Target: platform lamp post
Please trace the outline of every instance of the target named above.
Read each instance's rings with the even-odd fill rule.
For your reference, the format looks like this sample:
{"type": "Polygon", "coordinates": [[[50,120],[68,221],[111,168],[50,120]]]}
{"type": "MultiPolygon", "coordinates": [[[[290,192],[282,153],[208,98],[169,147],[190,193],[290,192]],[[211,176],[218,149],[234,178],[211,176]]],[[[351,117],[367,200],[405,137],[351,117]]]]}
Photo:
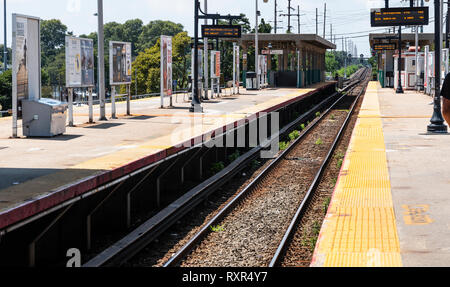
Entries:
{"type": "MultiPolygon", "coordinates": [[[[255,0],[256,12],[255,31],[255,69],[256,75],[258,79],[256,85],[257,90],[260,90],[259,71],[258,59],[259,57],[259,34],[258,36],[259,30],[258,32],[259,26],[259,22],[258,17],[260,16],[260,12],[258,9],[258,0],[255,0]]],[[[264,3],[268,3],[268,0],[263,0],[264,3]]]]}
{"type": "Polygon", "coordinates": [[[442,44],[441,40],[442,34],[441,26],[442,24],[440,20],[441,18],[441,4],[442,0],[434,0],[435,8],[435,66],[435,85],[434,106],[434,110],[431,122],[427,129],[431,133],[439,133],[437,134],[447,133],[448,128],[444,123],[441,108],[441,89],[440,91],[441,83],[441,56],[442,44]]]}
{"type": "Polygon", "coordinates": [[[194,35],[194,61],[193,65],[194,69],[194,76],[193,93],[191,105],[190,112],[195,113],[202,113],[203,110],[199,96],[199,87],[198,83],[199,79],[198,52],[198,39],[199,39],[198,35],[199,15],[200,4],[198,0],[194,0],[194,12],[195,16],[194,35]]]}

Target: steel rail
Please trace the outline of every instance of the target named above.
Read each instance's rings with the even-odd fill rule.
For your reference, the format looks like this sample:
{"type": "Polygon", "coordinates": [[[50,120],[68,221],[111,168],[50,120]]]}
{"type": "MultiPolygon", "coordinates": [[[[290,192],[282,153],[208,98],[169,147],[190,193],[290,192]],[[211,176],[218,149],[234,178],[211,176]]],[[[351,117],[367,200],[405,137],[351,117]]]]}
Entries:
{"type": "Polygon", "coordinates": [[[334,93],[305,113],[293,121],[272,137],[251,150],[232,163],[220,172],[189,191],[189,192],[148,220],[126,236],[87,262],[83,267],[91,267],[114,266],[121,265],[130,259],[144,248],[200,203],[211,194],[216,191],[258,156],[259,152],[271,145],[273,141],[279,140],[279,134],[286,134],[293,130],[298,124],[306,121],[311,118],[315,117],[315,113],[324,109],[333,100],[340,95],[338,93],[334,93]]]}
{"type": "MultiPolygon", "coordinates": [[[[354,113],[356,106],[365,90],[364,85],[353,103],[349,112],[326,157],[316,175],[305,196],[291,222],[275,254],[269,266],[270,268],[277,266],[280,262],[284,253],[287,249],[289,245],[290,240],[296,231],[296,227],[299,222],[309,206],[308,204],[318,187],[321,182],[324,173],[330,162],[333,157],[335,151],[354,113]]],[[[365,84],[367,77],[367,71],[363,75],[362,83],[365,84]]]]}
{"type": "MultiPolygon", "coordinates": [[[[346,95],[342,95],[313,123],[304,130],[298,139],[297,139],[265,168],[254,180],[231,201],[226,206],[220,210],[218,214],[213,218],[182,247],[177,253],[173,255],[171,259],[164,264],[164,267],[174,267],[178,263],[197,246],[197,245],[210,231],[210,227],[215,225],[228,214],[231,210],[257,187],[266,177],[281,161],[293,149],[318,125],[329,113],[337,105],[346,97],[346,95]]],[[[356,82],[351,85],[350,89],[355,87],[358,82],[356,82]]]]}

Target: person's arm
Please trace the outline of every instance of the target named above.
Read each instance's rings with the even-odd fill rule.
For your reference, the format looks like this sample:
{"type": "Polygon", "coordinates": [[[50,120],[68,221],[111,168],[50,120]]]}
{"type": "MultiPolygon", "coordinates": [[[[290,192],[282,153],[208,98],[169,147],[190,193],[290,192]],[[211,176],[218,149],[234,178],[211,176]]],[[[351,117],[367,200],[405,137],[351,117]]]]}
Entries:
{"type": "Polygon", "coordinates": [[[447,123],[450,124],[450,74],[448,74],[445,79],[441,92],[441,96],[443,97],[443,107],[442,109],[443,115],[447,123]]]}

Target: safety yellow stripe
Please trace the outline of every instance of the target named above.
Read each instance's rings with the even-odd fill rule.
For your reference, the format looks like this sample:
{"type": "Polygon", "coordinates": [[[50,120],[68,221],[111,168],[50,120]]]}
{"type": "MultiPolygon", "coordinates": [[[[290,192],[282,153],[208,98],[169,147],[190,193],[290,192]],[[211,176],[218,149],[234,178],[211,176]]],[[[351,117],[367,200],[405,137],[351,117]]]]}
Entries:
{"type": "Polygon", "coordinates": [[[402,266],[399,241],[396,224],[386,153],[383,130],[377,91],[379,85],[375,82],[370,82],[352,138],[329,209],[319,237],[311,267],[398,267],[402,266]]]}

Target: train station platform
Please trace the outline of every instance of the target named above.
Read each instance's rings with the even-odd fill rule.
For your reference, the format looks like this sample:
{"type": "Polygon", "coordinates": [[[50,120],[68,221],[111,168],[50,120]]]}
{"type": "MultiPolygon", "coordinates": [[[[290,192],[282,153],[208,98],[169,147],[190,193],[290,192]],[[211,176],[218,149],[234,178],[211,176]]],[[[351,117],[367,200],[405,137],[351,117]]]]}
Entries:
{"type": "MultiPolygon", "coordinates": [[[[303,89],[268,89],[257,92],[241,90],[241,95],[230,96],[206,101],[203,105],[205,114],[189,114],[190,103],[181,99],[177,100],[174,108],[159,109],[161,99],[157,98],[133,101],[131,107],[132,116],[125,116],[127,103],[117,103],[118,118],[88,125],[88,110],[86,106],[76,107],[74,111],[75,127],[68,127],[65,135],[53,138],[25,138],[11,139],[11,118],[0,118],[0,234],[9,228],[35,216],[44,213],[73,199],[82,197],[99,187],[176,154],[194,142],[209,140],[213,131],[233,129],[245,120],[256,117],[265,112],[272,112],[296,102],[313,93],[332,87],[335,83],[322,83],[303,89]]],[[[97,107],[94,119],[99,119],[97,107]]],[[[107,105],[107,111],[110,115],[111,107],[107,105]]]]}
{"type": "Polygon", "coordinates": [[[448,266],[450,262],[450,226],[448,221],[450,214],[450,173],[449,169],[450,157],[450,135],[427,135],[427,127],[433,112],[432,99],[425,95],[410,91],[398,96],[392,89],[384,89],[376,82],[370,82],[362,106],[325,221],[322,227],[311,267],[433,267],[448,266]]]}

